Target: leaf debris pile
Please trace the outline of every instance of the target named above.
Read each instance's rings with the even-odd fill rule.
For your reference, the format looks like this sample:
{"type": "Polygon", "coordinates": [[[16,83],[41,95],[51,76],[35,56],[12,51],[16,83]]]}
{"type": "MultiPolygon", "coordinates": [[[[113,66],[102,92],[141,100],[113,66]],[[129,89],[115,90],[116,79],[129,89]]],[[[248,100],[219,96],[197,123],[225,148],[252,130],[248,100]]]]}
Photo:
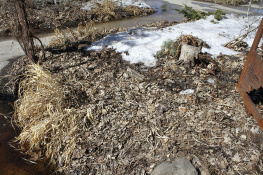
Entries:
{"type": "MultiPolygon", "coordinates": [[[[75,147],[70,158],[70,164],[65,172],[72,174],[150,174],[157,165],[164,161],[171,161],[178,157],[186,157],[203,174],[248,174],[252,172],[256,174],[262,173],[263,134],[252,117],[248,117],[244,109],[244,103],[235,88],[245,62],[245,55],[230,56],[222,55],[215,59],[211,59],[209,55],[203,53],[199,55],[199,63],[194,67],[176,64],[177,60],[166,55],[159,57],[157,66],[150,68],[140,64],[130,64],[122,59],[121,54],[112,49],[105,48],[101,51],[83,52],[77,52],[47,53],[47,59],[42,61],[42,66],[61,82],[70,84],[76,92],[82,92],[81,97],[71,101],[70,107],[77,110],[90,109],[93,119],[92,125],[88,125],[87,131],[83,130],[75,140],[75,147]],[[195,93],[186,93],[188,89],[192,89],[195,93]]],[[[75,121],[81,123],[77,117],[75,121]]],[[[57,166],[62,167],[63,163],[57,166]]]]}

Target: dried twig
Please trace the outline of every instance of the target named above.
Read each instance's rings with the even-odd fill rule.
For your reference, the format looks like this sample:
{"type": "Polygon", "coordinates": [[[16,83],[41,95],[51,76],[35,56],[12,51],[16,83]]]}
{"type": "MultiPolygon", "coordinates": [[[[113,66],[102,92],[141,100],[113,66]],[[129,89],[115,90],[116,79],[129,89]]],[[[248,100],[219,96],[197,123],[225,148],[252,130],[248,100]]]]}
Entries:
{"type": "Polygon", "coordinates": [[[225,44],[224,43],[224,47],[228,47],[232,48],[237,45],[241,43],[251,32],[253,32],[258,29],[258,26],[253,28],[252,27],[253,24],[259,20],[257,19],[256,19],[251,22],[250,21],[250,16],[251,12],[250,11],[252,3],[252,0],[250,0],[247,12],[247,30],[246,28],[247,32],[246,33],[237,37],[230,41],[225,44]]]}

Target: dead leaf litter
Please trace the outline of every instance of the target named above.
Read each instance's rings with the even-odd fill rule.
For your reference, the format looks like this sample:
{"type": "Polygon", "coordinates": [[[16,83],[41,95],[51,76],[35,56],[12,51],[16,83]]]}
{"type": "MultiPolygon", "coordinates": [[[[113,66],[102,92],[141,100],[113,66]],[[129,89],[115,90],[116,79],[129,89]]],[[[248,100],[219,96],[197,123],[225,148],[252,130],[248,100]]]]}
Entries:
{"type": "Polygon", "coordinates": [[[77,109],[91,109],[94,120],[86,132],[78,137],[69,168],[66,172],[72,174],[150,174],[157,165],[164,161],[172,161],[178,157],[187,158],[201,174],[260,174],[263,170],[263,160],[261,155],[263,151],[263,134],[252,117],[248,117],[244,109],[244,103],[235,88],[244,65],[246,55],[222,55],[215,59],[210,58],[207,54],[200,54],[200,62],[193,67],[186,64],[177,65],[176,60],[165,55],[159,58],[156,67],[146,67],[142,64],[130,64],[122,59],[121,54],[112,49],[106,48],[100,51],[93,51],[86,53],[79,52],[49,53],[47,58],[42,64],[43,68],[50,71],[62,84],[69,83],[75,87],[73,88],[85,97],[82,101],[72,101],[71,107],[77,109]],[[186,90],[194,93],[179,93],[186,90]]]}

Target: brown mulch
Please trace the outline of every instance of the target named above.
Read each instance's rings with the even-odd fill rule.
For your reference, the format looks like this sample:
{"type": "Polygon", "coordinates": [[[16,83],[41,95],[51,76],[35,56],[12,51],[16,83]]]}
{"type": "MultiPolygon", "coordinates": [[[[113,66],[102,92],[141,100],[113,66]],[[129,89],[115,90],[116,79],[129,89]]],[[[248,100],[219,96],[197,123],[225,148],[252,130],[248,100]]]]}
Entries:
{"type": "Polygon", "coordinates": [[[70,82],[75,85],[75,89],[85,94],[85,100],[80,103],[72,104],[72,107],[83,109],[90,108],[95,119],[88,132],[79,139],[78,145],[72,157],[72,163],[70,167],[70,173],[85,174],[150,174],[154,167],[163,161],[170,161],[177,157],[187,157],[201,174],[261,174],[263,160],[261,155],[263,150],[262,134],[253,118],[246,115],[243,102],[235,88],[245,61],[243,56],[231,56],[223,55],[214,60],[202,55],[203,62],[194,68],[183,65],[174,64],[174,60],[160,58],[158,64],[151,68],[139,64],[131,65],[127,62],[122,60],[121,55],[110,49],[97,52],[83,53],[75,52],[52,55],[43,63],[44,67],[60,78],[62,82],[70,82]],[[183,95],[178,92],[187,89],[194,89],[194,94],[183,95]],[[213,65],[214,74],[208,69],[213,65]],[[140,75],[140,79],[134,72],[140,75]]]}
{"type": "MultiPolygon", "coordinates": [[[[78,109],[92,109],[94,120],[88,131],[78,139],[77,146],[71,158],[71,165],[66,173],[75,174],[150,174],[157,165],[164,161],[171,161],[178,157],[186,157],[201,174],[263,174],[263,135],[252,116],[248,117],[245,111],[243,101],[236,89],[237,83],[245,62],[246,55],[237,55],[233,56],[223,55],[214,60],[207,53],[202,53],[196,66],[192,67],[187,64],[177,65],[176,60],[164,55],[158,59],[157,65],[153,67],[146,67],[141,64],[130,64],[122,59],[121,54],[112,49],[105,49],[100,51],[85,52],[81,51],[57,53],[47,52],[47,57],[42,63],[43,67],[61,79],[61,83],[70,83],[81,96],[81,101],[72,102],[71,107],[78,109]],[[187,89],[195,90],[193,94],[180,94],[180,92],[187,89]]],[[[21,60],[13,65],[23,64],[21,60]]]]}

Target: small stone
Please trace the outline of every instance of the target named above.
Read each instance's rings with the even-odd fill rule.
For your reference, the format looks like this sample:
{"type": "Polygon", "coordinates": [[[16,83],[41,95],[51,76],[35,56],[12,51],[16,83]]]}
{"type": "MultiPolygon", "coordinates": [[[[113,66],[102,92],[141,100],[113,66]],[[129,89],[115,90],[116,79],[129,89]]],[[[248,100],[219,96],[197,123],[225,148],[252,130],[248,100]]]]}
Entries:
{"type": "Polygon", "coordinates": [[[159,165],[155,168],[151,174],[152,175],[197,175],[198,173],[194,166],[186,159],[184,158],[179,158],[170,163],[168,162],[164,162],[159,165]]]}

